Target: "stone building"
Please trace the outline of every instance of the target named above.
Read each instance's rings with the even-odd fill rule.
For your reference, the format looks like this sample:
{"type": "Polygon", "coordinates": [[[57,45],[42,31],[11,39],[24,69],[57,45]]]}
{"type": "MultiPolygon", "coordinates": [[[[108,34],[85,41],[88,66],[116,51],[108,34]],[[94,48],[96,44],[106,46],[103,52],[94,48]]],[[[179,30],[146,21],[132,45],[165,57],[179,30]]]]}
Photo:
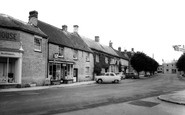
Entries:
{"type": "Polygon", "coordinates": [[[162,65],[163,69],[163,73],[165,74],[169,74],[167,73],[171,74],[175,74],[179,71],[178,70],[176,66],[176,61],[171,61],[173,62],[164,62],[162,65]]]}
{"type": "MultiPolygon", "coordinates": [[[[83,39],[86,43],[91,49],[93,51],[94,61],[94,72],[96,75],[105,73],[106,72],[112,72],[117,73],[121,72],[119,71],[120,59],[122,59],[124,58],[119,56],[121,55],[118,55],[116,51],[115,52],[113,48],[112,47],[112,42],[109,43],[109,46],[104,45],[100,44],[99,40],[100,42],[99,36],[95,36],[95,40],[90,39],[85,37],[82,37],[83,39]]],[[[122,64],[127,64],[124,66],[128,66],[127,63],[121,62],[121,65],[123,66],[122,64]]]]}
{"type": "Polygon", "coordinates": [[[47,62],[47,35],[46,35],[37,27],[37,23],[35,23],[36,18],[37,20],[37,15],[34,14],[38,12],[30,12],[29,21],[28,23],[24,22],[21,21],[10,16],[4,14],[0,14],[0,87],[16,87],[19,83],[20,85],[31,84],[33,83],[39,85],[43,85],[46,77],[47,75],[47,62]]]}
{"type": "Polygon", "coordinates": [[[92,52],[91,50],[85,43],[78,34],[78,26],[74,24],[74,32],[68,32],[66,24],[61,27],[63,28],[58,28],[44,22],[40,21],[38,21],[38,25],[41,30],[46,34],[48,35],[48,41],[49,47],[48,52],[49,50],[48,59],[48,76],[51,80],[51,82],[62,82],[60,83],[72,81],[75,82],[88,81],[93,79],[93,75],[94,67],[93,63],[94,63],[92,52]]]}

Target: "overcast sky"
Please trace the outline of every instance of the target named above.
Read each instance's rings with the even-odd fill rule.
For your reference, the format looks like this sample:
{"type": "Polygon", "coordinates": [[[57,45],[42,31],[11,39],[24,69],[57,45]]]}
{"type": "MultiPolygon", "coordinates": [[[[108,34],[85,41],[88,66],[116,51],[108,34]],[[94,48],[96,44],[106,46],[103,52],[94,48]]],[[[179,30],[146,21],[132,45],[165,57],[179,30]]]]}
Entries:
{"type": "Polygon", "coordinates": [[[94,36],[100,36],[100,43],[105,45],[109,45],[110,39],[113,43],[113,47],[117,50],[120,45],[122,50],[127,49],[129,52],[133,47],[135,51],[141,51],[145,53],[151,57],[154,53],[154,58],[161,64],[163,59],[166,61],[170,61],[174,59],[178,59],[183,52],[178,52],[173,50],[172,45],[185,45],[185,0],[1,0],[0,13],[6,14],[23,21],[26,22],[28,21],[29,11],[35,10],[39,12],[38,16],[39,20],[43,21],[50,24],[60,28],[64,24],[68,26],[68,31],[73,32],[73,25],[79,25],[79,34],[87,37],[94,40],[94,36]]]}

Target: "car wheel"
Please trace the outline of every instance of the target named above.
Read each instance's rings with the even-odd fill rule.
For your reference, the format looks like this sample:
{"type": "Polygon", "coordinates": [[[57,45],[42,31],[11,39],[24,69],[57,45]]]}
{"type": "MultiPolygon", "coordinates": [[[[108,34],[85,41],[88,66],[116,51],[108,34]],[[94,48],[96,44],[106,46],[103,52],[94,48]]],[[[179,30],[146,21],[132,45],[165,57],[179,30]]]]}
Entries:
{"type": "Polygon", "coordinates": [[[101,83],[104,81],[102,79],[97,79],[99,80],[96,82],[101,83]]]}
{"type": "Polygon", "coordinates": [[[119,80],[114,80],[115,83],[119,83],[119,80]]]}

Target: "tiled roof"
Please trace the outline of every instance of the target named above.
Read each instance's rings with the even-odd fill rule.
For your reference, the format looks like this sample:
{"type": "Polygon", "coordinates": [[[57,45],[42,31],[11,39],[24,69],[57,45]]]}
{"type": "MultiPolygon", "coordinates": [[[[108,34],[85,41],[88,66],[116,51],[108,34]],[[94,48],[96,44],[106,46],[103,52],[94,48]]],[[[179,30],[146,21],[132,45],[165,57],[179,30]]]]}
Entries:
{"type": "Polygon", "coordinates": [[[103,52],[110,55],[119,57],[119,56],[112,48],[108,46],[102,45],[98,42],[95,42],[94,40],[84,37],[81,38],[87,43],[87,44],[90,48],[98,51],[103,52]]]}
{"type": "Polygon", "coordinates": [[[22,31],[33,34],[38,35],[43,37],[47,37],[47,35],[42,32],[39,28],[35,27],[34,26],[19,20],[12,17],[4,14],[0,14],[0,27],[11,29],[19,30],[22,31]]]}
{"type": "Polygon", "coordinates": [[[47,34],[49,42],[52,43],[59,45],[66,46],[64,47],[69,47],[75,49],[81,50],[83,51],[92,52],[91,50],[78,34],[76,33],[63,32],[60,28],[58,28],[46,23],[39,20],[38,23],[38,27],[46,34],[47,34]]]}
{"type": "Polygon", "coordinates": [[[115,52],[122,58],[126,60],[129,60],[129,58],[126,53],[122,52],[119,51],[114,49],[115,52]]]}

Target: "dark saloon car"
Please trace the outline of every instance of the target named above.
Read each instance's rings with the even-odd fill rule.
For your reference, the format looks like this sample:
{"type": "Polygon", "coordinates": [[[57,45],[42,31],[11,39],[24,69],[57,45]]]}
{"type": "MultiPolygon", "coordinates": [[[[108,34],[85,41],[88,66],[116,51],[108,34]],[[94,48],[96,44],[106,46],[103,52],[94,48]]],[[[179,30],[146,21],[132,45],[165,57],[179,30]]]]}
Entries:
{"type": "Polygon", "coordinates": [[[135,73],[126,73],[125,75],[125,79],[139,79],[139,76],[134,74],[135,73]]]}

